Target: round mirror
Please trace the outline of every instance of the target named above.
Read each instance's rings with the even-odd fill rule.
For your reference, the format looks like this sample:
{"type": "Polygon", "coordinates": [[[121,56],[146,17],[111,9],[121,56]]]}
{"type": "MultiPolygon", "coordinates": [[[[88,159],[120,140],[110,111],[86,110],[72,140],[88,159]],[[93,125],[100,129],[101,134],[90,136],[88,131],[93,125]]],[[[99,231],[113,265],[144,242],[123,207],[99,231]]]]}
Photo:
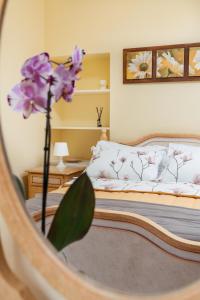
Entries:
{"type": "MultiPolygon", "coordinates": [[[[134,46],[134,54],[127,55],[128,70],[127,75],[138,67],[142,55],[143,59],[138,77],[147,69],[148,60],[138,47],[161,43],[165,44],[196,41],[199,25],[198,13],[200,7],[196,0],[188,2],[173,1],[174,9],[172,13],[170,1],[163,7],[159,1],[123,1],[115,2],[74,1],[16,0],[0,2],[3,24],[1,31],[1,109],[0,188],[1,197],[0,206],[0,256],[2,268],[0,275],[0,285],[12,299],[116,299],[126,300],[131,299],[198,299],[200,295],[200,279],[199,189],[199,175],[195,174],[193,182],[177,184],[182,171],[189,165],[188,174],[198,166],[200,139],[196,125],[199,121],[198,110],[193,111],[200,91],[198,82],[159,83],[122,85],[122,48],[134,46]],[[161,172],[168,171],[176,182],[167,182],[164,188],[159,180],[161,172]],[[171,111],[169,93],[174,100],[174,110],[178,120],[168,121],[171,111]],[[193,122],[187,134],[184,125],[189,110],[193,117],[193,122]],[[169,162],[164,166],[170,150],[177,168],[177,175],[169,162]],[[194,101],[185,108],[180,105],[180,94],[186,102],[194,101]],[[162,131],[166,132],[142,137],[143,133],[162,131]],[[43,107],[44,91],[48,106],[43,107]],[[95,195],[96,203],[94,209],[91,195],[95,195]],[[173,13],[174,21],[165,22],[173,13]],[[85,52],[78,48],[73,49],[76,44],[84,48],[85,52]],[[138,134],[132,132],[132,127],[137,128],[138,134]],[[42,209],[46,198],[46,210],[42,209]],[[85,168],[90,178],[86,179],[85,168]],[[45,186],[48,193],[44,198],[45,186]],[[176,25],[177,17],[181,26],[176,25]],[[154,11],[153,18],[149,11],[154,11]]],[[[196,69],[196,80],[200,78],[198,71],[200,47],[196,43],[188,45],[184,60],[191,56],[196,69]]],[[[173,64],[180,46],[174,52],[166,51],[171,60],[163,63],[173,64]]]]}

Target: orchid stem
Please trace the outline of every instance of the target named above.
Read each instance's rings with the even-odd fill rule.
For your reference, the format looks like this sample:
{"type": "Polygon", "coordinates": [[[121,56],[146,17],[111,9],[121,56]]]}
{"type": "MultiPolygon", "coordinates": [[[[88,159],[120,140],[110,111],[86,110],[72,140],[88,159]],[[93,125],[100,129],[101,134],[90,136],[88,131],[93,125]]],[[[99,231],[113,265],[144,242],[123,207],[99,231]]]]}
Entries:
{"type": "Polygon", "coordinates": [[[72,58],[69,58],[68,60],[63,63],[59,63],[55,61],[51,60],[49,61],[52,63],[59,66],[61,64],[66,65],[72,63],[72,58]]]}
{"type": "Polygon", "coordinates": [[[45,236],[46,230],[46,213],[47,195],[48,189],[49,169],[50,154],[51,138],[51,126],[50,122],[51,102],[51,98],[52,96],[50,91],[49,89],[48,96],[47,106],[46,119],[45,139],[44,153],[43,172],[43,185],[42,204],[42,215],[41,226],[41,230],[45,236]]]}
{"type": "Polygon", "coordinates": [[[59,65],[61,64],[52,60],[49,61],[52,63],[58,65],[59,65]]]}

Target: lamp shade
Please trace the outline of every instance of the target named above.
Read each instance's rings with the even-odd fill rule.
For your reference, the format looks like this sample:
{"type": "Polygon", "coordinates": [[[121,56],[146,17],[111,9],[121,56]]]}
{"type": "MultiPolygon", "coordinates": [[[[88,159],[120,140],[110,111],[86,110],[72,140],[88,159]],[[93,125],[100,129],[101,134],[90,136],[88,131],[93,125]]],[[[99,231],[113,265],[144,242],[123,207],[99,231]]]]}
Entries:
{"type": "Polygon", "coordinates": [[[68,156],[69,154],[68,147],[67,143],[63,142],[56,142],[54,145],[54,150],[53,155],[56,156],[68,156]]]}

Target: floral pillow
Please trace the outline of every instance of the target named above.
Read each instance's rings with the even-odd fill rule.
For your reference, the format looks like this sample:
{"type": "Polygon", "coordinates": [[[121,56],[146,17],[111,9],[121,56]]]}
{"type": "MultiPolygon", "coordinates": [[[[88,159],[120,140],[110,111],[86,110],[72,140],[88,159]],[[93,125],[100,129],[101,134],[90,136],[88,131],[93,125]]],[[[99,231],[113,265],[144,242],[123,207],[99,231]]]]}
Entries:
{"type": "Polygon", "coordinates": [[[146,147],[129,147],[132,149],[111,149],[103,150],[95,149],[94,154],[87,169],[87,174],[92,177],[99,178],[107,178],[129,180],[133,180],[136,182],[145,180],[156,180],[163,167],[163,159],[166,154],[165,147],[160,147],[165,149],[153,150],[146,147]]]}
{"type": "Polygon", "coordinates": [[[184,182],[189,183],[200,184],[200,147],[178,144],[169,144],[168,155],[169,159],[169,163],[163,176],[163,182],[184,182]]]}
{"type": "MultiPolygon", "coordinates": [[[[130,151],[135,148],[141,148],[143,149],[144,147],[138,147],[130,146],[114,142],[110,141],[99,141],[96,145],[95,147],[92,147],[92,151],[99,152],[105,150],[113,149],[120,150],[126,150],[130,151]]],[[[146,151],[147,150],[163,150],[167,151],[167,147],[157,145],[154,145],[150,146],[145,146],[146,151]]]]}

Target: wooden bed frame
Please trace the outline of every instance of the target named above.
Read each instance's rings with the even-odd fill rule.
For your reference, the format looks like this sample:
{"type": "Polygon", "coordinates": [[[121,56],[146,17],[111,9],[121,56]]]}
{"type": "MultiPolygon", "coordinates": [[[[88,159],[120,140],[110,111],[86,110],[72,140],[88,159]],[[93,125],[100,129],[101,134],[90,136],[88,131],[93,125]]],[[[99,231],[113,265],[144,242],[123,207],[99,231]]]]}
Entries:
{"type": "Polygon", "coordinates": [[[133,146],[144,146],[157,144],[164,145],[168,144],[169,142],[189,144],[192,145],[196,145],[200,146],[200,135],[194,134],[182,134],[176,133],[178,134],[170,133],[153,133],[134,140],[130,142],[124,143],[122,141],[122,144],[133,146]]]}
{"type": "MultiPolygon", "coordinates": [[[[139,228],[134,230],[142,235],[148,237],[149,240],[155,243],[160,247],[170,253],[186,259],[195,259],[193,254],[197,253],[200,254],[200,242],[188,240],[177,236],[147,218],[140,215],[134,213],[122,212],[113,211],[113,210],[96,209],[95,212],[94,219],[99,220],[104,220],[125,223],[135,225],[139,228]],[[183,251],[190,253],[190,257],[186,256],[185,257],[180,255],[178,250],[183,251]],[[169,249],[169,244],[172,248],[174,249],[169,249]],[[145,233],[140,231],[144,229],[145,233]],[[155,242],[155,236],[158,239],[155,242]],[[164,244],[161,243],[163,240],[164,244]]],[[[58,207],[59,206],[52,206],[47,208],[46,217],[54,216],[58,207]]],[[[36,211],[33,215],[34,222],[39,222],[41,219],[41,213],[36,211]]],[[[200,255],[196,257],[196,260],[200,262],[200,255]]],[[[129,228],[126,230],[130,230],[129,228]]],[[[184,255],[184,253],[181,254],[184,255]]]]}

